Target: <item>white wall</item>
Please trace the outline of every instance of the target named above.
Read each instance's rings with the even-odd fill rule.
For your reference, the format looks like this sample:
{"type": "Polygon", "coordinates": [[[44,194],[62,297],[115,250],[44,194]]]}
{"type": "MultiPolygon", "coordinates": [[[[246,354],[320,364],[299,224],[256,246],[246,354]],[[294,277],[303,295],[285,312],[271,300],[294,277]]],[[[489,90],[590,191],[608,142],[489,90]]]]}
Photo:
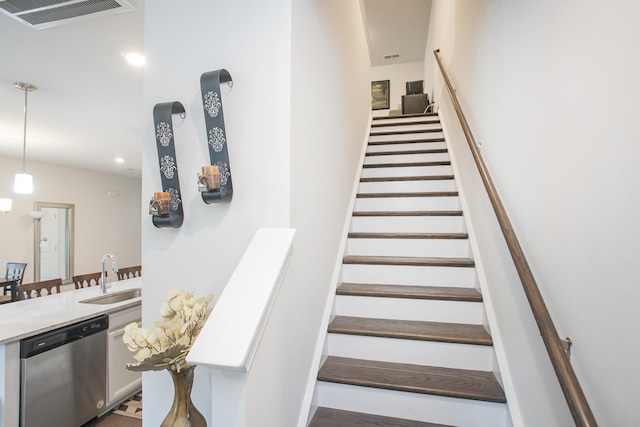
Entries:
{"type": "Polygon", "coordinates": [[[102,173],[36,162],[27,161],[27,171],[34,176],[34,193],[29,195],[17,194],[13,192],[14,174],[21,171],[22,163],[20,159],[0,157],[0,198],[11,198],[13,202],[12,211],[4,215],[0,213],[0,233],[3,237],[3,243],[0,247],[0,262],[3,267],[6,262],[28,262],[27,271],[24,279],[25,283],[33,282],[34,254],[34,221],[29,215],[29,211],[34,210],[34,202],[70,203],[75,205],[75,248],[74,274],[92,273],[100,270],[100,259],[106,253],[114,253],[121,267],[139,265],[141,261],[140,204],[140,179],[102,173]],[[108,197],[107,191],[118,192],[118,197],[108,197]]]}
{"type": "MultiPolygon", "coordinates": [[[[406,82],[420,80],[424,80],[424,61],[413,62],[390,65],[383,66],[371,67],[371,81],[386,80],[390,80],[390,109],[401,109],[401,96],[406,94],[406,82]]],[[[388,116],[389,110],[385,109],[383,110],[373,110],[373,116],[388,116]]],[[[431,93],[425,88],[425,92],[429,94],[431,100],[431,93]]]]}
{"type": "MultiPolygon", "coordinates": [[[[637,394],[640,372],[637,368],[638,342],[634,338],[640,318],[636,305],[640,296],[635,265],[640,228],[637,223],[640,200],[635,196],[640,170],[636,164],[640,154],[640,129],[635,125],[640,109],[635,96],[639,91],[640,56],[637,44],[640,30],[636,23],[640,5],[624,1],[609,2],[605,8],[597,2],[515,2],[503,0],[469,2],[436,0],[433,4],[427,53],[427,87],[440,87],[431,51],[439,46],[468,119],[519,238],[561,337],[570,336],[574,342],[572,363],[599,425],[635,425],[640,415],[637,394]]],[[[498,314],[503,322],[519,318],[517,327],[505,326],[507,362],[517,381],[543,382],[550,375],[535,329],[525,330],[527,320],[512,309],[498,314]],[[522,354],[528,362],[539,364],[539,371],[525,372],[522,354]]],[[[520,406],[524,420],[547,418],[543,425],[568,425],[563,400],[547,397],[548,402],[522,401],[520,406]]],[[[494,232],[487,212],[475,212],[474,219],[486,246],[500,247],[502,238],[494,232]]],[[[513,273],[499,267],[506,264],[498,249],[494,258],[482,259],[502,281],[512,281],[513,273]]],[[[443,100],[444,118],[451,117],[450,109],[443,100]]],[[[557,386],[552,384],[548,392],[557,395],[557,386]]]]}
{"type": "Polygon", "coordinates": [[[296,229],[291,263],[276,302],[270,324],[261,343],[261,352],[255,359],[251,374],[256,378],[250,398],[261,403],[247,409],[249,427],[279,427],[296,425],[314,353],[318,335],[323,316],[336,263],[340,263],[338,252],[354,180],[359,170],[359,159],[370,113],[369,59],[359,2],[336,0],[305,0],[293,2],[292,16],[291,117],[290,204],[291,226],[296,229]]]}
{"type": "MultiPolygon", "coordinates": [[[[153,107],[158,102],[180,101],[186,108],[186,118],[173,117],[176,153],[185,217],[184,223],[180,229],[154,228],[149,215],[142,214],[143,260],[145,268],[143,322],[146,326],[159,319],[159,308],[169,288],[176,287],[193,291],[198,295],[209,293],[220,294],[257,227],[289,226],[290,90],[290,4],[285,0],[264,3],[253,1],[232,2],[197,0],[188,5],[164,0],[145,4],[145,54],[147,58],[144,93],[143,198],[148,198],[161,188],[157,152],[153,131],[153,107]],[[199,82],[201,73],[226,68],[233,78],[233,89],[223,89],[222,96],[234,193],[232,203],[205,205],[197,191],[196,174],[209,160],[199,82]]],[[[158,426],[170,407],[174,392],[167,372],[153,372],[142,375],[145,404],[155,409],[145,413],[144,426],[158,426]]],[[[194,402],[212,426],[210,376],[206,368],[197,368],[193,394],[194,402]]]]}
{"type": "MultiPolygon", "coordinates": [[[[143,197],[150,197],[160,186],[151,110],[156,103],[176,100],[183,103],[187,111],[185,120],[174,117],[177,158],[185,215],[184,225],[178,229],[156,229],[147,215],[142,214],[144,281],[143,324],[159,319],[159,307],[168,289],[174,286],[195,291],[198,295],[211,292],[219,296],[255,231],[260,227],[289,226],[297,228],[292,261],[244,391],[250,406],[239,408],[252,426],[294,425],[306,381],[312,350],[307,344],[315,342],[322,301],[335,260],[339,230],[346,214],[347,190],[340,187],[356,174],[353,143],[361,142],[370,108],[368,62],[364,37],[352,39],[362,21],[356,21],[357,6],[335,0],[323,3],[282,0],[268,2],[246,1],[232,2],[197,0],[186,8],[181,4],[163,0],[145,5],[145,53],[147,57],[144,96],[145,113],[143,197]],[[233,89],[222,94],[235,196],[230,204],[204,205],[196,189],[195,175],[208,159],[199,83],[201,73],[226,67],[234,79],[233,89]],[[344,59],[354,57],[357,64],[350,70],[343,66],[344,59]],[[344,24],[339,32],[329,24],[344,24]]],[[[145,398],[145,427],[158,425],[170,407],[173,391],[167,372],[153,372],[142,375],[145,398]]],[[[204,367],[198,367],[192,397],[210,425],[216,425],[221,414],[211,396],[211,378],[204,367]]],[[[238,402],[226,402],[227,413],[238,402]]]]}

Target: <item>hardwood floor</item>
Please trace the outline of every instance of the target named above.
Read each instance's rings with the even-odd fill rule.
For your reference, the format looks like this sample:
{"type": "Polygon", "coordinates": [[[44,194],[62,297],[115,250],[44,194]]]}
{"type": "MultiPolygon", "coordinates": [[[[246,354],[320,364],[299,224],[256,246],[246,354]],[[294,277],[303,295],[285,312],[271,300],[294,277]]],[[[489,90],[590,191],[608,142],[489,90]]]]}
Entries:
{"type": "Polygon", "coordinates": [[[142,427],[142,420],[138,420],[133,418],[111,413],[101,417],[93,420],[83,425],[82,427],[142,427]]]}
{"type": "Polygon", "coordinates": [[[117,410],[120,412],[127,412],[137,413],[141,415],[140,411],[142,406],[142,393],[140,392],[126,400],[110,412],[98,418],[96,418],[83,425],[82,427],[142,427],[142,420],[114,412],[117,410]]]}

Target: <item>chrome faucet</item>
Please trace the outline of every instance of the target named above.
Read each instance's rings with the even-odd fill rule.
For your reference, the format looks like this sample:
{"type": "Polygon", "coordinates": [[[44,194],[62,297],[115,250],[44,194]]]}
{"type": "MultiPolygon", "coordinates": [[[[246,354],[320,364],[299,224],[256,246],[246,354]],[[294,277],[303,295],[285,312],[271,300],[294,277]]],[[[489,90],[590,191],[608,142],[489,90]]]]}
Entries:
{"type": "Polygon", "coordinates": [[[118,275],[118,269],[116,261],[115,256],[111,254],[106,254],[102,257],[101,264],[101,273],[100,290],[100,294],[106,294],[107,289],[111,284],[107,285],[106,281],[105,266],[105,262],[107,258],[111,258],[111,267],[114,274],[118,275]]]}

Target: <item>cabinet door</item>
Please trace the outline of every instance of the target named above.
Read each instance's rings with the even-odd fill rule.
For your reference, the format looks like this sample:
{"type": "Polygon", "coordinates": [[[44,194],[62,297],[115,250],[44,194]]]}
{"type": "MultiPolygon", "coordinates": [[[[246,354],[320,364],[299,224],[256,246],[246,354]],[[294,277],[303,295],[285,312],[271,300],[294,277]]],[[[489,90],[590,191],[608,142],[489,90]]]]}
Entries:
{"type": "Polygon", "coordinates": [[[124,310],[110,316],[110,325],[108,335],[108,352],[109,356],[108,363],[108,406],[128,396],[141,387],[141,373],[132,371],[126,369],[126,364],[137,362],[133,357],[134,353],[130,352],[122,340],[125,325],[133,321],[141,322],[141,306],[130,309],[124,310]]]}

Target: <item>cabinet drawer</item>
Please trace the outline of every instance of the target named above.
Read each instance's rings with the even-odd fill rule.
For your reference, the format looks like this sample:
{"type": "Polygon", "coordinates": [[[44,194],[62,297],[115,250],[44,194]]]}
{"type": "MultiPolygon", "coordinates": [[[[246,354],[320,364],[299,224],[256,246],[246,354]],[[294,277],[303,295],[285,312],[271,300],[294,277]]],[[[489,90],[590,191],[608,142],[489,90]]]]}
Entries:
{"type": "Polygon", "coordinates": [[[135,321],[140,322],[141,320],[141,305],[132,307],[109,315],[109,332],[124,328],[128,324],[135,321]]]}

